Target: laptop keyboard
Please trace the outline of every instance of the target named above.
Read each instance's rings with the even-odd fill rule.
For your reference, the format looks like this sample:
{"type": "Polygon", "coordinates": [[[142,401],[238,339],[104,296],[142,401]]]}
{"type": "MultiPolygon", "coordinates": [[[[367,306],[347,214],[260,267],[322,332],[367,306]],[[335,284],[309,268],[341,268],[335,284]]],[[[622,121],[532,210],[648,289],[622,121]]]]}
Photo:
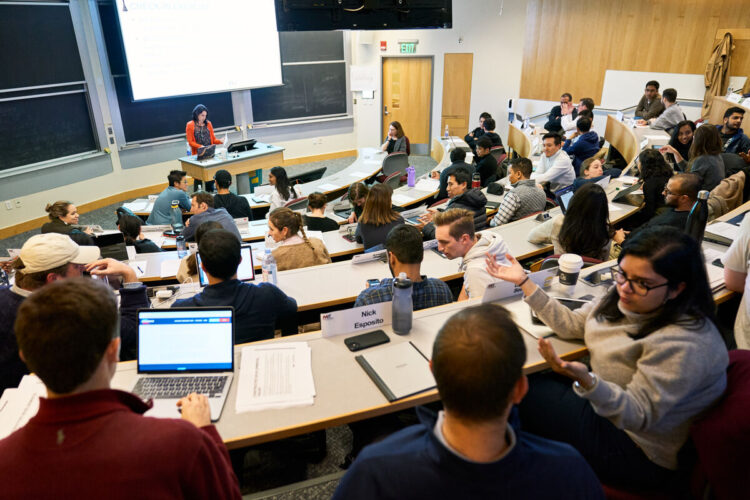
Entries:
{"type": "Polygon", "coordinates": [[[144,400],[151,399],[179,399],[186,396],[191,393],[195,392],[199,394],[203,394],[210,398],[216,398],[221,396],[228,377],[224,376],[180,377],[141,377],[132,391],[144,400]]]}

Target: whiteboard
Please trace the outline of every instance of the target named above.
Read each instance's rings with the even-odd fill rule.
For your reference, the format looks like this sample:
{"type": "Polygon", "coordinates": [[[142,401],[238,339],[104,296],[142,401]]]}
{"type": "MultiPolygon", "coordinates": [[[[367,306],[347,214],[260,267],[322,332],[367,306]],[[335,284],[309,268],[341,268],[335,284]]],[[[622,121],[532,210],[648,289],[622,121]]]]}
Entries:
{"type": "MultiPolygon", "coordinates": [[[[703,100],[705,92],[704,74],[683,74],[628,71],[606,70],[600,107],[615,109],[620,109],[636,105],[643,95],[646,82],[654,79],[660,83],[660,92],[667,88],[676,88],[678,95],[678,100],[683,99],[703,100]]],[[[730,77],[730,86],[735,89],[742,88],[747,78],[743,76],[730,77]]]]}

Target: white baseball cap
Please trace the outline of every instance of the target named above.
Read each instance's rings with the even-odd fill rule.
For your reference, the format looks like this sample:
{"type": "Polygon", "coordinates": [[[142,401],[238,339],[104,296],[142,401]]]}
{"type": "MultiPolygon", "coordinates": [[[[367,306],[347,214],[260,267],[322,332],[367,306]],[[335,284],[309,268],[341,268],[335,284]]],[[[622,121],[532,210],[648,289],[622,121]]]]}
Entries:
{"type": "Polygon", "coordinates": [[[79,246],[67,235],[56,233],[47,233],[33,236],[26,241],[20,252],[20,257],[24,265],[23,273],[33,273],[51,270],[69,263],[80,264],[87,264],[100,258],[100,249],[95,246],[79,246]]]}

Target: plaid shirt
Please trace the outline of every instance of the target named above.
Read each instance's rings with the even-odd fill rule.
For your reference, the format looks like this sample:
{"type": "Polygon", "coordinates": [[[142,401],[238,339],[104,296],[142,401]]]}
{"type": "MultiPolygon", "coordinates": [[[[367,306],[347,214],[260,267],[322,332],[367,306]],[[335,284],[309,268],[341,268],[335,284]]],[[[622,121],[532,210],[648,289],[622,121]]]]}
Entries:
{"type": "Polygon", "coordinates": [[[542,211],[545,209],[546,201],[546,196],[543,190],[537,187],[535,181],[529,179],[525,179],[517,182],[511,190],[507,192],[498,208],[498,212],[491,221],[490,226],[495,227],[513,221],[517,220],[535,212],[542,211]]]}
{"type": "MultiPolygon", "coordinates": [[[[412,293],[413,309],[418,310],[447,304],[453,302],[453,296],[449,287],[447,284],[438,279],[422,277],[422,281],[413,283],[412,288],[412,293]]],[[[374,304],[384,302],[388,302],[393,300],[393,284],[394,278],[387,278],[381,280],[380,284],[366,289],[361,292],[357,298],[354,307],[374,304]]]]}

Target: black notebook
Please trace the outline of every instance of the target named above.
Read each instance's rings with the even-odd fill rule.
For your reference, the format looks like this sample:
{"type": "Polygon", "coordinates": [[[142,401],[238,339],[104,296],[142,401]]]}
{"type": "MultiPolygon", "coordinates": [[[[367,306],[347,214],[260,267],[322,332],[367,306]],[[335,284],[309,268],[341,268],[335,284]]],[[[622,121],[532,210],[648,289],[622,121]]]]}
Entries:
{"type": "Polygon", "coordinates": [[[409,341],[385,346],[354,357],[390,403],[437,387],[429,365],[428,359],[409,341]]]}

